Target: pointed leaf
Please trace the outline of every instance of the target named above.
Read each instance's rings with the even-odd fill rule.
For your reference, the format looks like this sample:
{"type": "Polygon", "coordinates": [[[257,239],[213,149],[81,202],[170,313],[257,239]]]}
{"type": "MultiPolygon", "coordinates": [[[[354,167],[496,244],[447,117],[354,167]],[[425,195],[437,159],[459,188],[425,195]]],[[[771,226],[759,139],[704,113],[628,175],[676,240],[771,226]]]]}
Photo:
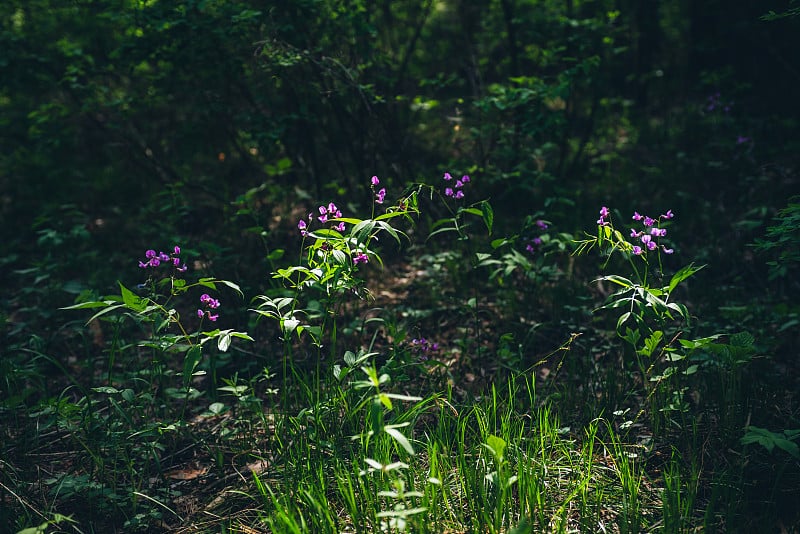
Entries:
{"type": "Polygon", "coordinates": [[[489,235],[491,235],[493,228],[494,214],[492,206],[490,205],[488,201],[483,201],[481,204],[481,209],[484,222],[486,225],[489,235]]]}
{"type": "Polygon", "coordinates": [[[140,297],[127,288],[120,282],[118,282],[120,288],[123,301],[126,307],[136,312],[143,312],[147,307],[148,299],[140,297]]]}
{"type": "Polygon", "coordinates": [[[413,447],[409,441],[400,431],[395,428],[389,427],[385,427],[384,431],[388,434],[404,449],[411,455],[415,454],[413,447]]]}

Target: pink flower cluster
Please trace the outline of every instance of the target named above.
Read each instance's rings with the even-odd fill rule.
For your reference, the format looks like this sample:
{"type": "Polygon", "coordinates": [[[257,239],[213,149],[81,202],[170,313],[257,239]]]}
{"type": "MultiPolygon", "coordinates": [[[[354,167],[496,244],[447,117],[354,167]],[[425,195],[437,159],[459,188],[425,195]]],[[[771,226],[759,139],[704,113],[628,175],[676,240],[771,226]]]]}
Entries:
{"type": "Polygon", "coordinates": [[[179,256],[181,252],[180,247],[176,245],[170,255],[162,251],[156,253],[156,251],[152,249],[147,250],[145,253],[145,257],[146,261],[139,261],[139,268],[156,268],[163,265],[172,265],[179,272],[184,272],[189,268],[184,264],[182,264],[179,256]]]}
{"type": "MultiPolygon", "coordinates": [[[[456,180],[454,186],[450,187],[448,184],[445,188],[445,196],[452,197],[456,199],[462,199],[464,196],[463,188],[465,184],[469,183],[471,180],[468,175],[463,175],[460,179],[456,180]]],[[[452,176],[449,172],[445,172],[443,178],[448,183],[453,180],[452,176]]]]}
{"type": "Polygon", "coordinates": [[[639,230],[635,229],[631,229],[630,238],[637,239],[642,243],[633,246],[633,254],[637,255],[641,255],[646,251],[653,251],[660,247],[665,254],[672,254],[674,250],[658,243],[656,239],[666,236],[668,230],[660,227],[661,221],[672,219],[674,215],[671,209],[664,214],[660,215],[657,219],[634,212],[632,219],[643,224],[643,229],[639,230]]]}
{"type": "Polygon", "coordinates": [[[197,311],[197,316],[200,318],[207,316],[209,320],[213,322],[217,321],[219,314],[212,314],[211,310],[215,310],[219,308],[220,304],[219,300],[213,298],[207,294],[203,294],[200,298],[201,303],[205,305],[208,309],[207,310],[199,309],[197,311]]]}
{"type": "MultiPolygon", "coordinates": [[[[342,213],[332,201],[327,206],[323,205],[319,206],[317,220],[321,223],[326,223],[330,219],[338,219],[342,217],[342,213]]],[[[308,222],[304,219],[300,219],[297,226],[302,236],[304,237],[308,235],[308,229],[311,223],[314,219],[314,213],[309,213],[307,218],[308,222]]],[[[337,224],[332,227],[340,232],[345,232],[345,223],[342,221],[337,224]]]]}

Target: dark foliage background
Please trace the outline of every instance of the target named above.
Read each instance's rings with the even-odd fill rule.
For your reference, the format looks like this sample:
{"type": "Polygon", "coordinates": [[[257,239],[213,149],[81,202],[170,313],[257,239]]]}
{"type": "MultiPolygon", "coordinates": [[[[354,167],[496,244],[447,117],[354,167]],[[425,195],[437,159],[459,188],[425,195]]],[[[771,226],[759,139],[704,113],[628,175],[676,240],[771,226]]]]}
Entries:
{"type": "MultiPolygon", "coordinates": [[[[794,2],[610,0],[278,0],[267,2],[232,0],[5,0],[0,6],[0,312],[4,322],[3,358],[6,362],[4,414],[41,398],[38,392],[70,357],[61,307],[115,290],[117,279],[135,283],[143,250],[180,244],[202,273],[238,281],[248,298],[269,288],[278,250],[297,248],[296,221],[316,205],[334,200],[351,213],[369,208],[369,177],[378,174],[393,196],[415,182],[436,183],[444,171],[471,174],[476,198],[489,198],[496,210],[496,236],[515,232],[527,215],[539,213],[564,233],[591,229],[600,206],[656,213],[672,208],[681,221],[674,237],[681,262],[708,263],[690,295],[713,331],[730,327],[750,329],[770,356],[758,396],[782,398],[785,377],[795,377],[798,307],[796,212],[783,212],[783,226],[769,234],[766,229],[799,192],[800,134],[796,87],[800,86],[800,22],[794,2]],[[52,354],[44,371],[32,355],[52,354]]],[[[569,332],[570,312],[554,310],[563,295],[541,292],[513,313],[548,308],[556,341],[569,332]]],[[[797,401],[784,399],[775,419],[797,427],[797,401]]],[[[577,264],[576,285],[589,279],[577,264]]],[[[432,207],[421,224],[440,216],[432,207]]]]}

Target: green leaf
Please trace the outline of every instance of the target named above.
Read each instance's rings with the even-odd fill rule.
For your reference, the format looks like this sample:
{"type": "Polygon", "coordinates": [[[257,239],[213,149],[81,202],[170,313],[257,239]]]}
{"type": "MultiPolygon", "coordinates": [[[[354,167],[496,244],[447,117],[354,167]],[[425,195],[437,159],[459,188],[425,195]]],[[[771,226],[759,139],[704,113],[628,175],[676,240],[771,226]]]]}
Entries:
{"type": "Polygon", "coordinates": [[[397,428],[389,426],[384,427],[384,431],[388,434],[404,449],[411,455],[416,454],[410,442],[397,428]]]}
{"type": "Polygon", "coordinates": [[[783,438],[776,438],[774,441],[776,446],[781,449],[788,453],[792,456],[796,458],[800,458],[800,449],[797,444],[793,442],[783,438]]]}
{"type": "Polygon", "coordinates": [[[486,443],[482,444],[487,448],[488,448],[494,457],[496,462],[502,463],[505,449],[507,445],[506,441],[499,437],[495,435],[489,435],[486,439],[486,443]]]}
{"type": "Polygon", "coordinates": [[[104,301],[100,301],[84,302],[82,303],[60,308],[58,309],[65,310],[88,309],[100,308],[111,305],[116,303],[119,301],[108,300],[104,301]]]}
{"type": "Polygon", "coordinates": [[[755,342],[754,336],[748,332],[742,332],[731,335],[729,342],[731,346],[747,348],[752,347],[755,342]]]}
{"type": "Polygon", "coordinates": [[[383,393],[378,393],[378,397],[381,403],[385,406],[387,410],[391,410],[393,409],[393,405],[390,398],[387,394],[383,393]]]}
{"type": "Polygon", "coordinates": [[[366,243],[375,227],[376,223],[374,220],[365,220],[360,222],[350,230],[350,235],[355,238],[357,243],[366,243]]]}
{"type": "Polygon", "coordinates": [[[409,214],[404,211],[394,211],[390,212],[387,212],[383,214],[376,216],[374,220],[377,221],[381,221],[391,219],[391,218],[407,216],[409,214]]]}
{"type": "Polygon", "coordinates": [[[663,337],[663,331],[657,330],[652,333],[649,337],[645,339],[645,346],[637,352],[642,355],[648,357],[652,356],[655,351],[660,343],[663,337]]]}
{"type": "Polygon", "coordinates": [[[216,290],[216,286],[215,281],[217,281],[213,278],[205,277],[207,278],[202,278],[197,281],[197,284],[211,289],[216,290]]]}
{"type": "Polygon", "coordinates": [[[608,275],[600,278],[597,280],[609,281],[625,288],[630,288],[635,285],[633,282],[626,278],[616,275],[608,275]]]}
{"type": "Polygon", "coordinates": [[[281,325],[283,329],[285,334],[290,334],[300,325],[300,321],[296,319],[292,318],[282,318],[281,321],[281,325]]]}
{"type": "Polygon", "coordinates": [[[402,244],[400,238],[398,231],[393,228],[392,226],[387,223],[381,221],[376,223],[382,230],[386,231],[389,235],[393,237],[398,244],[402,244]]]}
{"type": "Polygon", "coordinates": [[[94,391],[98,393],[109,394],[113,394],[120,393],[118,392],[120,391],[113,387],[109,386],[102,386],[93,388],[92,387],[92,391],[94,391]]]}
{"type": "Polygon", "coordinates": [[[631,317],[632,313],[630,312],[624,312],[618,319],[616,328],[617,332],[620,332],[622,327],[627,320],[631,317]]]}
{"type": "Polygon", "coordinates": [[[116,310],[125,307],[125,304],[116,304],[101,310],[97,313],[92,316],[86,323],[87,325],[96,319],[108,313],[116,310]]]}
{"type": "Polygon", "coordinates": [[[225,280],[218,280],[218,282],[232,289],[238,293],[240,297],[243,297],[244,295],[239,285],[236,284],[236,283],[225,280]]]}
{"type": "Polygon", "coordinates": [[[231,336],[230,332],[225,332],[218,337],[218,349],[222,352],[226,352],[230,346],[231,340],[231,336]]]}
{"type": "Polygon", "coordinates": [[[461,213],[466,213],[479,217],[483,217],[483,215],[482,211],[476,208],[470,208],[472,207],[468,208],[463,208],[458,212],[461,213]]]}
{"type": "Polygon", "coordinates": [[[187,352],[184,359],[183,378],[184,387],[188,387],[195,369],[201,360],[202,358],[202,350],[200,345],[193,345],[187,352]]]}
{"type": "Polygon", "coordinates": [[[456,232],[458,228],[454,227],[442,227],[444,228],[440,228],[433,231],[428,235],[428,239],[429,239],[435,235],[442,233],[449,232],[456,232]]]}
{"type": "Polygon", "coordinates": [[[481,204],[481,210],[484,222],[486,225],[489,235],[491,235],[493,228],[494,214],[492,206],[490,205],[488,201],[482,201],[481,204]]]}
{"type": "Polygon", "coordinates": [[[694,263],[684,267],[674,274],[670,281],[667,292],[670,293],[684,280],[690,277],[705,267],[705,265],[698,267],[694,267],[694,263]]]}
{"type": "Polygon", "coordinates": [[[392,399],[404,401],[410,401],[414,402],[423,400],[423,397],[412,396],[399,394],[389,393],[382,394],[382,395],[392,399]]]}
{"type": "Polygon", "coordinates": [[[275,249],[270,252],[267,256],[267,260],[271,261],[275,261],[279,260],[283,257],[285,253],[285,249],[275,249]]]}
{"type": "Polygon", "coordinates": [[[138,313],[143,311],[147,308],[148,300],[138,296],[127,288],[120,282],[118,282],[121,292],[122,299],[126,307],[138,313]]]}

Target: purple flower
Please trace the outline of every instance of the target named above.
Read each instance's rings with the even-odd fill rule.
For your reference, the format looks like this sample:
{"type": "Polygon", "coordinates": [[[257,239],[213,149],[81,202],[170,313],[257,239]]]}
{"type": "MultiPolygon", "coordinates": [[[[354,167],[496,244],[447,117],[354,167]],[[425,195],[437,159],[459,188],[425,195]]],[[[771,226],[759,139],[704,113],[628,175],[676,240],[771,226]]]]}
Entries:
{"type": "Polygon", "coordinates": [[[445,172],[443,178],[443,179],[447,181],[452,180],[452,177],[450,173],[449,172],[445,172]]]}
{"type": "Polygon", "coordinates": [[[455,183],[455,188],[462,188],[463,186],[463,182],[461,180],[457,180],[455,183]]]}
{"type": "Polygon", "coordinates": [[[662,245],[662,249],[665,254],[673,254],[674,250],[670,248],[666,248],[666,247],[662,245]]]}
{"type": "Polygon", "coordinates": [[[674,215],[671,209],[666,212],[666,213],[662,215],[663,218],[667,219],[671,219],[675,216],[674,215]]]}
{"type": "Polygon", "coordinates": [[[643,221],[644,226],[649,227],[653,226],[655,222],[655,220],[648,216],[645,216],[644,219],[644,223],[643,221]]]}
{"type": "Polygon", "coordinates": [[[156,267],[160,266],[160,262],[159,258],[153,257],[155,258],[151,258],[150,262],[149,262],[151,266],[156,267]]]}
{"type": "Polygon", "coordinates": [[[156,253],[154,250],[150,249],[145,252],[145,257],[149,259],[155,258],[156,257],[156,253]]]}
{"type": "Polygon", "coordinates": [[[198,309],[197,312],[198,317],[202,319],[205,316],[207,316],[209,320],[213,322],[217,321],[219,314],[212,314],[210,310],[216,309],[220,307],[220,301],[214,298],[207,294],[201,294],[200,299],[201,303],[205,305],[209,310],[198,309]]]}
{"type": "Polygon", "coordinates": [[[536,226],[543,230],[545,230],[549,228],[549,226],[545,221],[541,220],[537,220],[536,222],[536,226]]]}
{"type": "Polygon", "coordinates": [[[301,218],[298,222],[297,227],[302,231],[306,230],[307,226],[307,223],[302,219],[301,218]]]}
{"type": "Polygon", "coordinates": [[[452,188],[448,187],[446,188],[445,189],[445,194],[446,196],[451,197],[454,195],[454,192],[452,188]]]}
{"type": "Polygon", "coordinates": [[[637,212],[634,212],[634,214],[632,217],[633,220],[639,221],[643,219],[643,216],[637,212]]]}
{"type": "Polygon", "coordinates": [[[430,342],[425,338],[415,338],[410,342],[415,352],[429,353],[430,352],[439,350],[439,344],[430,342]]]}
{"type": "Polygon", "coordinates": [[[384,202],[385,197],[386,193],[386,188],[382,188],[377,192],[376,197],[376,203],[381,204],[384,202]]]}
{"type": "Polygon", "coordinates": [[[471,180],[469,176],[470,175],[463,175],[461,179],[461,182],[465,184],[470,182],[471,180]]]}
{"type": "Polygon", "coordinates": [[[526,251],[532,254],[535,253],[535,249],[532,244],[531,245],[530,243],[526,245],[526,251]]]}
{"type": "Polygon", "coordinates": [[[353,259],[354,264],[357,265],[360,263],[368,263],[369,259],[367,255],[361,252],[359,252],[353,259]]]}
{"type": "Polygon", "coordinates": [[[340,213],[336,206],[332,201],[328,206],[328,213],[331,214],[335,214],[340,213]]]}
{"type": "Polygon", "coordinates": [[[175,247],[174,245],[174,248],[173,252],[175,256],[180,255],[181,251],[180,247],[176,245],[175,247]]]}
{"type": "Polygon", "coordinates": [[[457,200],[458,199],[464,198],[464,192],[461,190],[460,190],[456,192],[454,196],[457,200]]]}
{"type": "Polygon", "coordinates": [[[603,206],[600,211],[600,217],[596,222],[598,225],[603,226],[607,226],[611,223],[609,223],[604,219],[609,216],[609,211],[607,207],[603,206]]]}
{"type": "Polygon", "coordinates": [[[634,255],[641,255],[643,252],[643,248],[637,245],[634,245],[632,251],[634,255]]]}
{"type": "Polygon", "coordinates": [[[342,220],[336,227],[336,229],[340,232],[344,232],[346,228],[345,224],[342,220]]]}
{"type": "Polygon", "coordinates": [[[543,242],[541,238],[539,237],[537,237],[532,240],[532,241],[534,244],[538,246],[542,244],[543,242]]]}
{"type": "Polygon", "coordinates": [[[655,250],[657,247],[657,245],[655,241],[648,241],[646,244],[648,250],[655,250]]]}
{"type": "Polygon", "coordinates": [[[209,308],[214,309],[219,308],[220,304],[219,300],[213,298],[207,294],[203,294],[200,298],[201,303],[206,304],[209,308]]]}
{"type": "Polygon", "coordinates": [[[630,237],[632,238],[636,238],[639,237],[640,234],[634,229],[631,229],[630,237]]]}
{"type": "Polygon", "coordinates": [[[188,269],[189,268],[185,265],[187,264],[183,264],[182,266],[177,268],[177,271],[182,273],[187,271],[188,269]]]}
{"type": "Polygon", "coordinates": [[[318,209],[320,215],[326,215],[328,212],[327,208],[324,206],[319,206],[318,209]]]}
{"type": "Polygon", "coordinates": [[[371,180],[371,184],[372,186],[376,186],[380,184],[380,181],[377,176],[372,176],[371,180]]]}

